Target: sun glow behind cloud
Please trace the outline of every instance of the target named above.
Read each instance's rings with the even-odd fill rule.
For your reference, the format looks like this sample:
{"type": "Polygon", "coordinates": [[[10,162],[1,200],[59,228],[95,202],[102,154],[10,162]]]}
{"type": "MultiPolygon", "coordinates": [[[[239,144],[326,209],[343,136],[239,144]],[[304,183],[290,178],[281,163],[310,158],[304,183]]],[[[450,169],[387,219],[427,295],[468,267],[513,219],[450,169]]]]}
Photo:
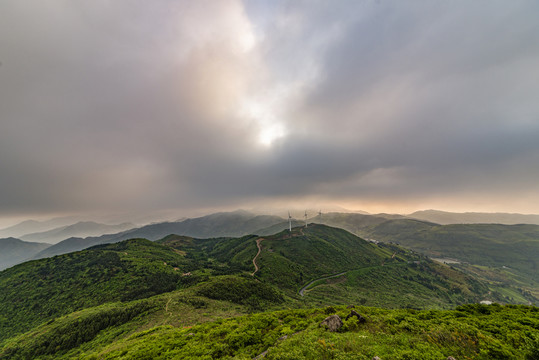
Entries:
{"type": "Polygon", "coordinates": [[[284,199],[319,198],[354,209],[409,209],[429,207],[463,209],[538,212],[539,130],[537,98],[539,80],[536,3],[500,2],[488,7],[454,2],[405,4],[397,1],[323,2],[301,2],[214,0],[161,2],[131,1],[61,2],[50,0],[42,2],[0,1],[0,114],[1,212],[8,214],[110,210],[112,205],[144,211],[165,208],[207,209],[284,199]]]}
{"type": "Polygon", "coordinates": [[[257,140],[258,144],[269,147],[278,139],[284,137],[286,133],[284,124],[278,120],[277,110],[273,108],[272,104],[250,99],[246,99],[242,105],[241,114],[254,123],[258,133],[257,136],[257,140]]]}

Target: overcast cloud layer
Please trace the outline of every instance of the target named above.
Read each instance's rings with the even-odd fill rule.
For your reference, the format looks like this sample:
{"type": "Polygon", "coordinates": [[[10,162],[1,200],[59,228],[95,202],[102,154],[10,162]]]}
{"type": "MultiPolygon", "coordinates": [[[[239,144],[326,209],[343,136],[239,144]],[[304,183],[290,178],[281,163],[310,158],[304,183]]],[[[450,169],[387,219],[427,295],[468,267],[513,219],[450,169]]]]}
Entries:
{"type": "Polygon", "coordinates": [[[328,203],[372,211],[411,211],[424,208],[471,211],[539,212],[539,2],[531,1],[480,0],[476,1],[268,1],[211,0],[183,1],[101,0],[84,1],[50,0],[8,0],[0,2],[0,217],[14,215],[133,211],[216,209],[305,202],[328,203]]]}

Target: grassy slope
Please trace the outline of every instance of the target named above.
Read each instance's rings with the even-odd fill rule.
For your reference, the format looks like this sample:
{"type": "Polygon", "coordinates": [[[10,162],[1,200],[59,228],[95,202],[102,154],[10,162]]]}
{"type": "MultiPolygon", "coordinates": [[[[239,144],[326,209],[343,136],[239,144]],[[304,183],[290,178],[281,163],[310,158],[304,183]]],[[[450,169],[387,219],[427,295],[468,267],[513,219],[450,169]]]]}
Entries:
{"type": "MultiPolygon", "coordinates": [[[[405,305],[419,307],[445,307],[468,302],[482,300],[488,289],[470,278],[445,266],[436,265],[424,257],[396,246],[384,244],[378,245],[365,241],[344,230],[311,223],[307,228],[300,227],[271,236],[264,237],[261,243],[262,251],[256,261],[260,269],[256,274],[256,278],[279,287],[291,296],[297,296],[297,291],[310,281],[326,275],[347,272],[343,277],[332,281],[337,283],[332,286],[323,286],[315,291],[308,291],[301,301],[309,305],[324,304],[343,304],[349,299],[367,299],[369,304],[397,307],[405,305]],[[359,279],[356,270],[369,270],[359,279]]],[[[212,262],[219,264],[228,263],[227,270],[254,271],[252,260],[257,252],[256,242],[258,238],[254,236],[230,239],[208,239],[204,240],[172,236],[164,239],[164,243],[188,254],[187,256],[210,260],[198,265],[202,267],[220,270],[212,262]]]]}
{"type": "Polygon", "coordinates": [[[148,298],[126,302],[112,302],[97,306],[83,309],[48,321],[25,333],[0,342],[0,358],[25,359],[39,357],[51,359],[59,358],[64,355],[79,359],[83,353],[108,346],[132,334],[149,330],[157,326],[171,326],[175,328],[186,328],[210,321],[244,315],[250,312],[261,310],[260,305],[267,309],[279,309],[284,300],[278,291],[249,277],[233,276],[218,276],[205,282],[186,288],[165,293],[148,298]],[[246,292],[250,294],[251,298],[245,297],[246,292]],[[255,300],[254,304],[249,301],[255,300]]]}
{"type": "Polygon", "coordinates": [[[445,266],[437,265],[424,257],[396,246],[387,244],[377,245],[363,240],[343,230],[315,224],[311,224],[307,229],[296,228],[291,234],[286,231],[271,237],[265,237],[262,243],[262,251],[257,260],[261,270],[255,276],[283,289],[296,290],[313,280],[326,275],[344,273],[342,276],[318,281],[312,284],[300,300],[309,305],[341,304],[353,301],[358,301],[374,306],[436,308],[450,307],[459,304],[482,300],[488,294],[488,287],[462,273],[445,266]]]}
{"type": "Polygon", "coordinates": [[[193,280],[181,276],[182,268],[188,265],[188,261],[182,256],[161,245],[146,240],[138,239],[93,248],[87,250],[24,263],[0,272],[0,340],[20,332],[25,331],[42,322],[73,311],[113,301],[126,301],[143,298],[173,290],[181,283],[193,280]]]}
{"type": "Polygon", "coordinates": [[[187,326],[218,318],[269,309],[355,302],[396,307],[443,307],[472,300],[487,289],[445,266],[437,266],[423,257],[393,245],[376,246],[342,230],[320,225],[313,225],[306,229],[295,228],[292,234],[285,232],[262,240],[263,251],[260,256],[260,270],[253,279],[249,274],[253,270],[252,259],[257,251],[255,235],[237,238],[200,239],[171,235],[156,243],[140,239],[95,247],[88,250],[25,263],[0,273],[0,347],[6,356],[25,358],[29,354],[41,354],[55,358],[63,354],[77,358],[84,353],[94,353],[98,347],[111,351],[128,335],[158,325],[187,326]],[[314,284],[305,297],[297,296],[297,290],[311,279],[345,270],[345,276],[314,284]],[[185,272],[192,272],[192,276],[181,276],[185,272]]]}
{"type": "Polygon", "coordinates": [[[371,267],[348,272],[341,277],[319,281],[313,284],[306,292],[306,298],[316,305],[326,304],[330,301],[335,304],[352,303],[358,303],[370,306],[394,307],[423,309],[430,308],[452,308],[456,305],[471,302],[477,302],[489,298],[488,289],[484,284],[473,280],[459,272],[447,267],[427,262],[412,265],[400,263],[389,264],[382,267],[371,267]]]}
{"type": "MultiPolygon", "coordinates": [[[[367,237],[386,242],[390,241],[434,257],[441,257],[454,258],[473,265],[489,269],[490,274],[484,273],[483,279],[492,278],[498,276],[499,281],[492,283],[509,291],[512,285],[529,290],[534,293],[535,297],[539,297],[539,226],[535,225],[466,224],[450,225],[438,225],[417,220],[391,220],[378,225],[363,229],[362,234],[367,237]]],[[[462,269],[467,269],[470,273],[482,271],[472,269],[465,265],[461,265],[462,269]]],[[[528,296],[528,300],[534,300],[528,296]]]]}
{"type": "Polygon", "coordinates": [[[262,243],[263,250],[258,259],[260,270],[257,276],[262,279],[269,281],[281,287],[290,289],[297,290],[306,282],[321,276],[364,267],[380,265],[392,256],[391,251],[367,242],[344,230],[321,225],[312,224],[306,228],[294,228],[292,233],[285,231],[270,237],[265,237],[262,243]]]}
{"type": "MultiPolygon", "coordinates": [[[[355,318],[344,320],[351,310],[344,307],[309,309],[284,310],[226,318],[221,316],[242,314],[223,302],[211,304],[216,307],[214,314],[201,314],[197,309],[180,304],[172,310],[198,314],[197,325],[167,323],[162,320],[149,329],[142,324],[160,312],[163,318],[168,317],[163,310],[143,310],[140,315],[121,323],[118,306],[113,305],[90,309],[61,318],[11,342],[1,355],[9,359],[24,359],[30,356],[41,359],[121,359],[126,358],[149,359],[251,359],[265,352],[265,359],[372,359],[375,355],[385,359],[443,359],[447,357],[483,359],[536,359],[539,354],[539,309],[531,306],[468,305],[449,311],[392,310],[358,306],[355,310],[368,320],[360,325],[355,318]],[[99,324],[99,319],[115,314],[116,325],[104,328],[88,342],[76,345],[77,338],[70,330],[83,323],[99,324]],[[327,316],[336,313],[343,319],[344,325],[339,332],[331,333],[317,325],[327,316]],[[75,344],[71,349],[64,345],[75,344]]],[[[144,302],[160,301],[163,306],[163,295],[153,299],[140,301],[124,312],[127,313],[144,302]]]]}

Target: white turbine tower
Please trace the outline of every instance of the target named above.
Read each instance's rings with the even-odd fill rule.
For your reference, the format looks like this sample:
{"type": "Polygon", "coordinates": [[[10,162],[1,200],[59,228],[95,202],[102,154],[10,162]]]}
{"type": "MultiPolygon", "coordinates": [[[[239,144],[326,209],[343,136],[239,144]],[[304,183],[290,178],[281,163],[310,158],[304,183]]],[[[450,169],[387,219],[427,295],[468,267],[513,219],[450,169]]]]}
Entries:
{"type": "Polygon", "coordinates": [[[289,229],[289,231],[290,233],[292,228],[292,224],[291,221],[292,223],[292,218],[290,214],[290,212],[288,212],[289,229]]]}

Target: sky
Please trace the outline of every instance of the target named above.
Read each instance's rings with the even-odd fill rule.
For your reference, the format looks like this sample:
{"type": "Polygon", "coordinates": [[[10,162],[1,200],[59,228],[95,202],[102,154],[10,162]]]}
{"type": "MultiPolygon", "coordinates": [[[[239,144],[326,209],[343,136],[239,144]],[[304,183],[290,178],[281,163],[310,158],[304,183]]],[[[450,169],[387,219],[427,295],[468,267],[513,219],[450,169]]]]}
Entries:
{"type": "Polygon", "coordinates": [[[173,211],[186,215],[225,209],[247,208],[340,206],[352,210],[405,213],[430,208],[453,211],[470,211],[539,213],[539,2],[519,0],[409,0],[311,0],[199,0],[195,1],[95,0],[5,0],[0,2],[0,220],[78,214],[156,214],[173,211]]]}

